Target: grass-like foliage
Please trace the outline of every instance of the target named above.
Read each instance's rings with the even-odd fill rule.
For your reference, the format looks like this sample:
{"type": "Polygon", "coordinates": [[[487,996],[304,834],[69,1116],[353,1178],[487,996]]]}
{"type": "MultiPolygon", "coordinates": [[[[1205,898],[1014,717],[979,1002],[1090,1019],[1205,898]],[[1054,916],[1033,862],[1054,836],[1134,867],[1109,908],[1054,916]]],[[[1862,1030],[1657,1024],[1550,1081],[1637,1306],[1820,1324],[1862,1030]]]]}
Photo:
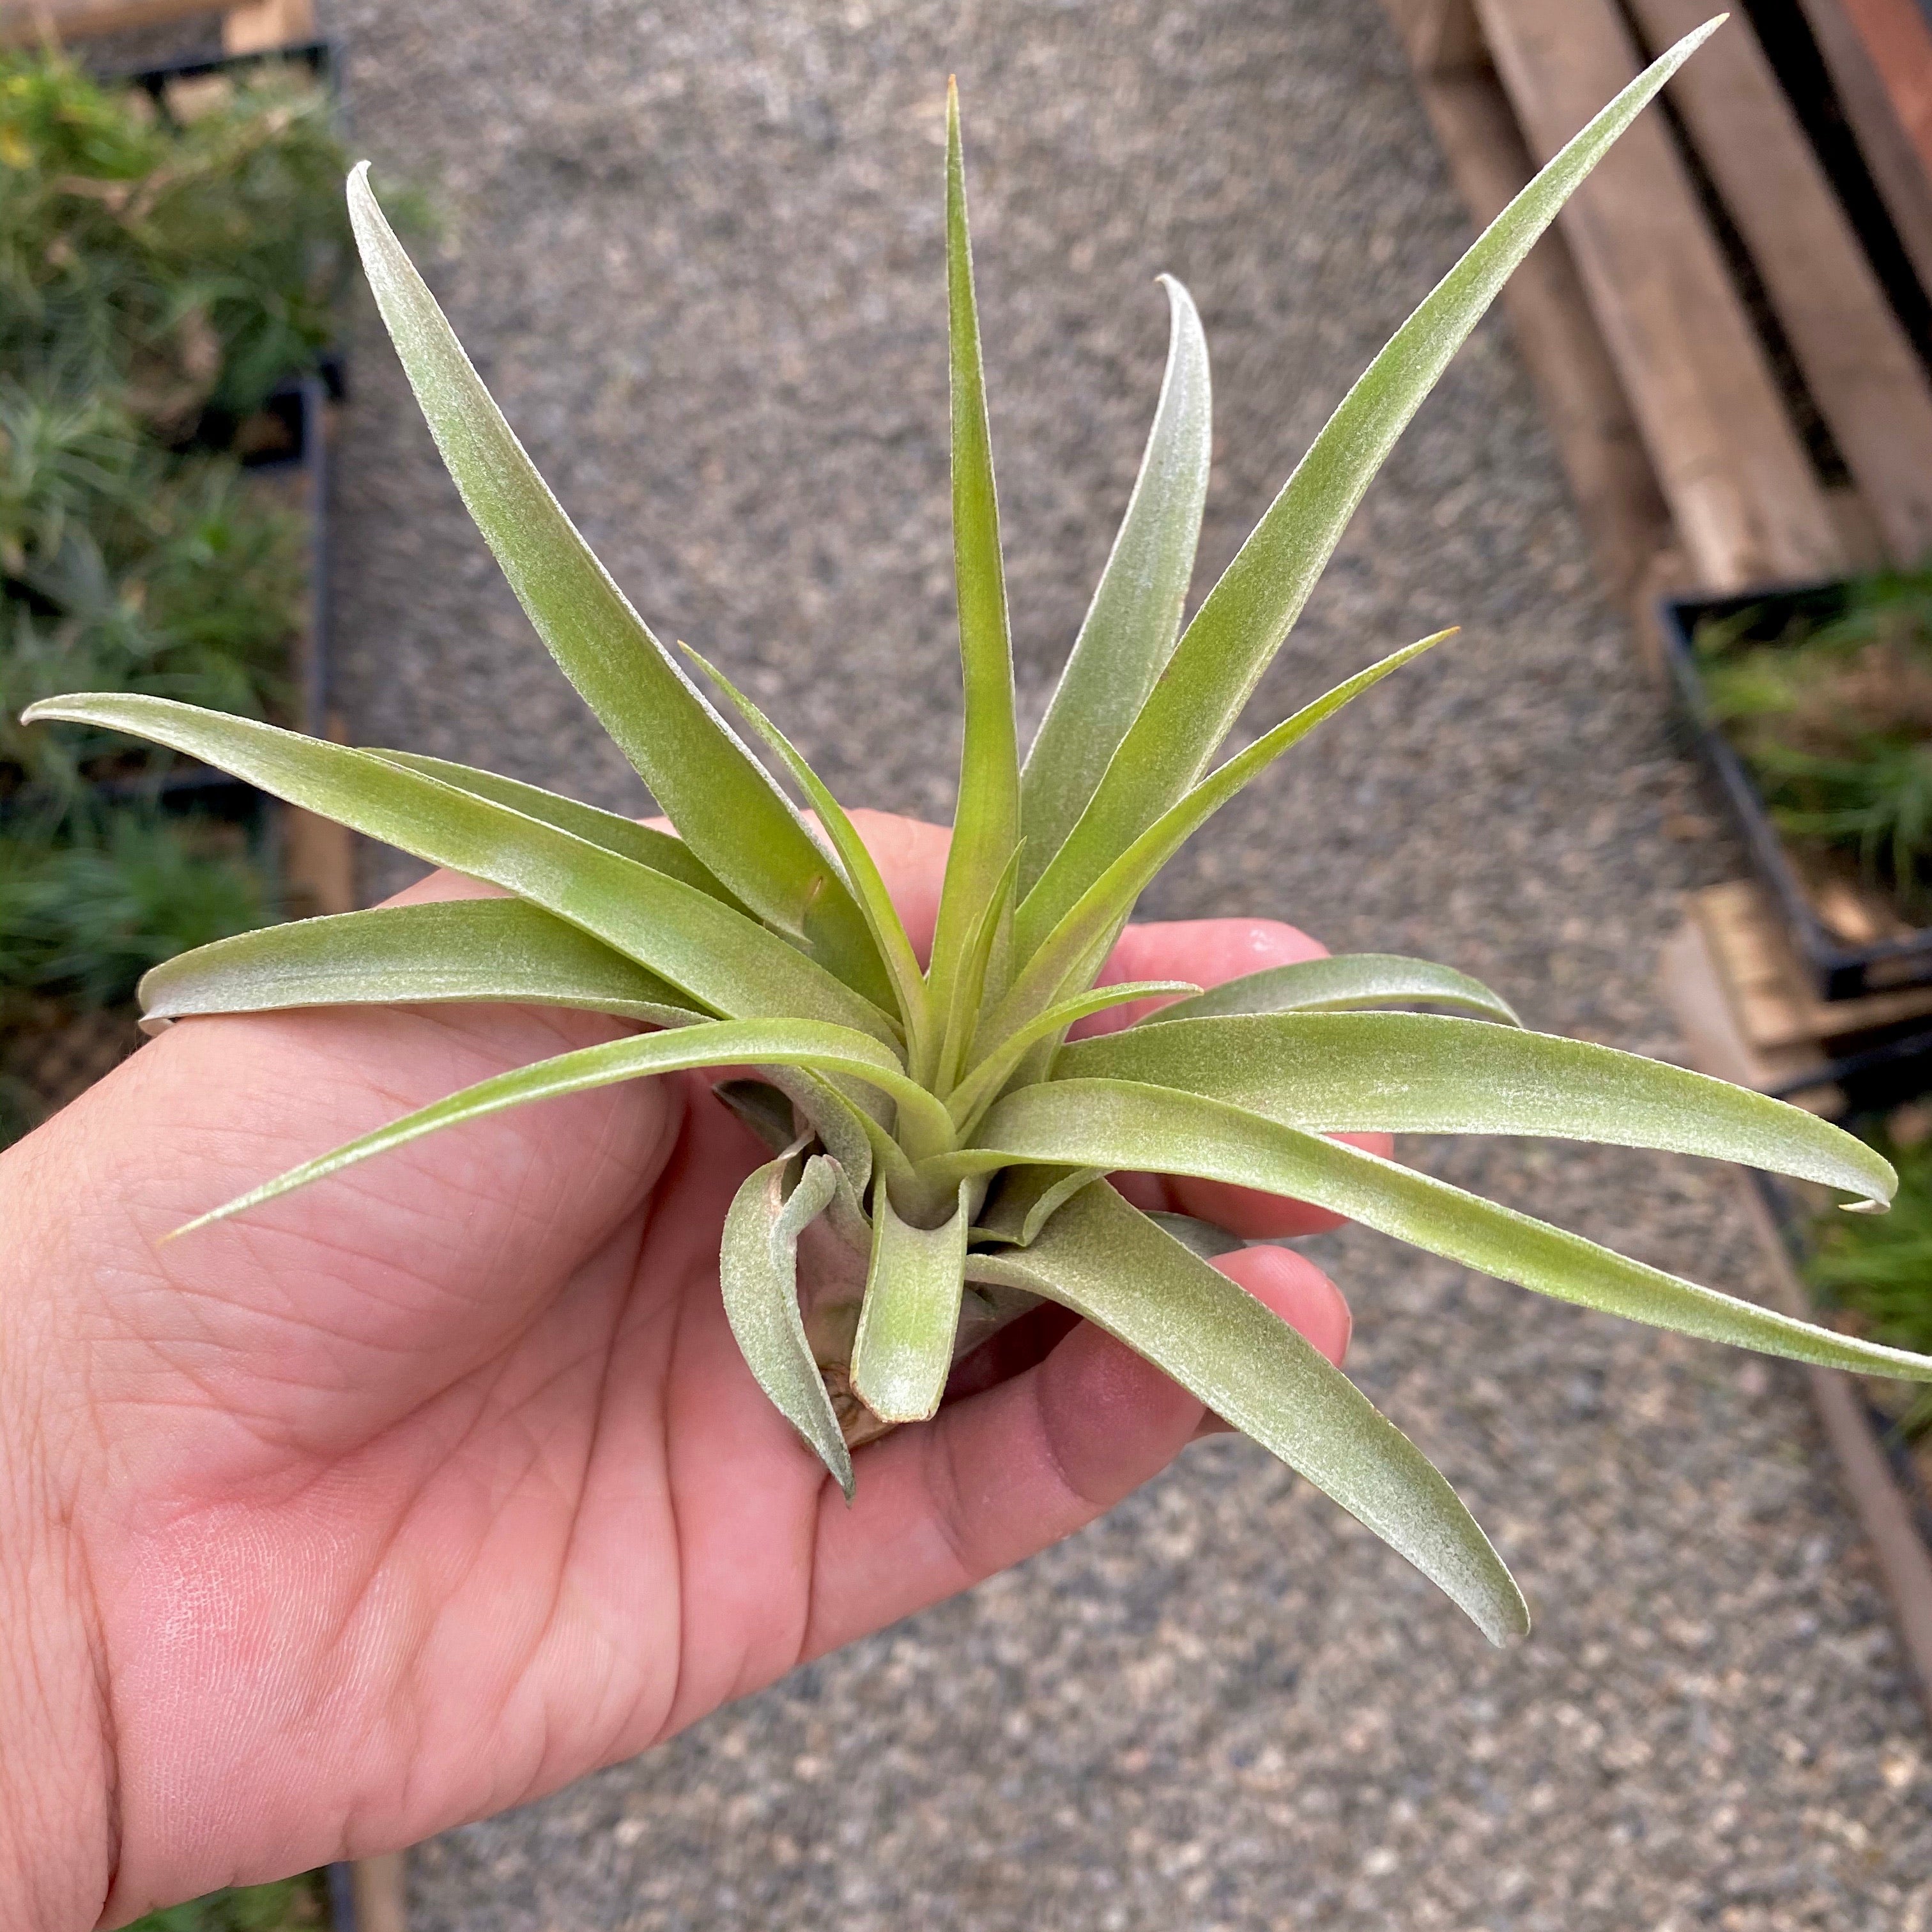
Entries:
{"type": "Polygon", "coordinates": [[[347,225],[333,188],[346,164],[325,94],[306,77],[266,66],[252,76],[204,89],[191,118],[180,121],[158,110],[144,91],[98,82],[58,50],[0,50],[0,366],[15,371],[58,364],[64,388],[124,391],[137,414],[164,431],[190,431],[206,407],[239,417],[256,407],[281,378],[310,364],[332,338],[334,305],[352,259],[347,225]]]}
{"type": "Polygon", "coordinates": [[[158,797],[176,754],[86,726],[30,731],[14,721],[33,700],[81,686],[157,695],[260,718],[283,709],[308,566],[302,520],[250,485],[224,441],[280,378],[312,364],[333,333],[332,301],[354,257],[338,184],[346,164],[321,88],[270,66],[239,82],[196,82],[191,115],[165,112],[141,88],[95,82],[58,50],[0,50],[0,1026],[31,995],[84,1006],[128,1000],[142,970],[182,949],[256,925],[268,914],[268,884],[220,828],[172,814],[158,797]]]}
{"type": "Polygon", "coordinates": [[[69,728],[57,732],[21,729],[14,717],[33,700],[79,686],[152,693],[256,717],[272,715],[286,702],[290,650],[299,626],[308,560],[301,519],[250,488],[239,466],[228,455],[170,456],[109,393],[68,397],[0,380],[0,802],[17,833],[50,836],[88,818],[100,802],[100,782],[158,779],[170,760],[166,753],[135,752],[122,734],[69,728]]]}
{"type": "Polygon", "coordinates": [[[1841,850],[1892,892],[1902,914],[1922,922],[1932,916],[1932,566],[1880,572],[1852,580],[1838,614],[1820,621],[1800,611],[1774,638],[1757,634],[1764,614],[1759,607],[1700,624],[1694,641],[1699,671],[1713,711],[1752,774],[1780,830],[1792,842],[1841,850]]]}
{"type": "MultiPolygon", "coordinates": [[[[1882,1217],[1820,1216],[1805,1268],[1808,1279],[1826,1300],[1846,1314],[1861,1334],[1890,1346],[1932,1353],[1932,1142],[1897,1147],[1881,1136],[1879,1144],[1894,1160],[1899,1174],[1898,1189],[1889,1212],[1882,1217]]],[[[1903,1419],[1906,1432],[1916,1436],[1932,1425],[1932,1391],[1922,1391],[1903,1419]]]]}
{"type": "Polygon", "coordinates": [[[0,833],[0,1023],[19,994],[56,997],[82,1006],[109,1006],[127,1000],[144,971],[157,959],[262,925],[270,915],[261,874],[223,833],[235,828],[212,826],[190,816],[165,815],[138,808],[118,810],[54,842],[0,833]]]}
{"type": "Polygon", "coordinates": [[[326,1920],[320,1874],[311,1874],[262,1886],[232,1888],[150,1913],[129,1926],[127,1932],[298,1932],[322,1926],[326,1920]]]}
{"type": "Polygon", "coordinates": [[[1430,1576],[1497,1642],[1528,1627],[1515,1582],[1447,1482],[1336,1369],[1202,1256],[1233,1244],[1217,1231],[1142,1214],[1103,1180],[1117,1169],[1200,1177],[1300,1198],[1538,1292],[1811,1362],[1932,1380],[1932,1360],[1819,1329],[1676,1278],[1330,1138],[1353,1130],[1552,1135],[1736,1160],[1810,1178],[1874,1208],[1891,1197],[1892,1169],[1864,1144],[1798,1110],[1670,1066],[1522,1029],[1496,994],[1437,966],[1375,956],[1278,968],[1174,1004],[1129,1030],[1066,1044],[1075,1019],[1149,988],[1094,986],[1142,889],[1214,810],[1314,727],[1437,640],[1402,650],[1309,703],[1225,764],[1213,761],[1386,453],[1504,280],[1590,168],[1702,37],[1694,34],[1625,89],[1542,171],[1438,286],[1350,392],[1191,622],[1180,622],[1208,468],[1208,380],[1199,322],[1176,284],[1167,378],[1127,516],[1043,730],[1024,760],[1018,742],[956,101],[950,113],[945,215],[958,618],[967,702],[958,809],[932,964],[924,969],[850,822],[776,727],[716,674],[711,682],[816,814],[815,830],[637,615],[577,533],[497,410],[356,172],[350,205],[372,289],[453,477],[544,643],[661,801],[681,840],[482,772],[389,752],[344,748],[151,696],[77,695],[37,705],[32,714],[146,735],[512,896],[364,911],[238,937],[157,968],[143,986],[151,1020],[335,1003],[494,999],[585,1006],[656,1028],[490,1079],[280,1177],[203,1218],[240,1212],[425,1133],[547,1096],[682,1068],[758,1068],[735,1096],[776,1144],[739,1193],[722,1234],[724,1304],[752,1373],[849,1493],[852,1442],[935,1412],[956,1355],[1044,1298],[1118,1336],[1322,1489],[1430,1576]],[[854,1251],[847,1290],[798,1280],[800,1232],[818,1219],[854,1251]]]}

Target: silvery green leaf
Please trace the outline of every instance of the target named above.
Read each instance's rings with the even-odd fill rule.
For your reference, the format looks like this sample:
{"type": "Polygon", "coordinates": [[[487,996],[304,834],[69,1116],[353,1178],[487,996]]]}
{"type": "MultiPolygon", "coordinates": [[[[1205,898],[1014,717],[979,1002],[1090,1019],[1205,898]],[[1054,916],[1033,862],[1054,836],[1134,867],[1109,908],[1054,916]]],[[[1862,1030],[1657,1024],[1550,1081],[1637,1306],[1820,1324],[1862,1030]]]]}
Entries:
{"type": "Polygon", "coordinates": [[[1447,1006],[1514,1026],[1522,1024],[1513,1008],[1496,994],[1469,976],[1428,962],[1378,954],[1335,956],[1296,962],[1244,975],[1163,1008],[1136,1023],[1142,1028],[1185,1018],[1239,1014],[1315,1012],[1390,1005],[1428,1004],[1447,1006]]]}
{"type": "Polygon", "coordinates": [[[1851,1191],[1866,1202],[1888,1201],[1897,1184],[1891,1165],[1866,1143],[1808,1112],[1718,1079],[1603,1046],[1466,1019],[1400,1013],[1331,1013],[1195,1018],[1066,1046],[1054,1063],[1058,1078],[1132,1081],[1204,1095],[1311,1131],[1499,1134],[1553,1136],[1726,1160],[1851,1191]]]}
{"type": "Polygon", "coordinates": [[[892,1041],[897,1034],[890,1018],[792,945],[704,892],[541,821],[387,760],[254,721],[145,695],[104,692],[50,698],[29,708],[27,719],[65,718],[141,736],[202,759],[268,792],[424,858],[496,884],[574,925],[655,971],[700,1005],[742,1016],[803,1017],[853,1028],[892,1041]]]}
{"type": "Polygon", "coordinates": [[[1161,1210],[1142,1210],[1148,1220],[1198,1258],[1210,1260],[1223,1254],[1241,1250],[1247,1245],[1244,1240],[1214,1223],[1198,1217],[1161,1210]]]}
{"type": "MultiPolygon", "coordinates": [[[[980,1130],[982,1149],[926,1163],[930,1185],[1017,1160],[1084,1163],[1108,1170],[1148,1171],[1219,1180],[1310,1202],[1468,1267],[1553,1297],[1667,1329],[1822,1366],[1932,1381],[1932,1359],[1861,1341],[1718,1293],[1622,1256],[1576,1236],[1346,1144],[1202,1096],[1124,1081],[1056,1081],[1009,1095],[990,1112],[980,1130]]],[[[1864,1162],[1848,1159],[1837,1186],[1863,1192],[1872,1178],[1864,1162]]]]}
{"type": "Polygon", "coordinates": [[[1021,854],[1016,848],[982,905],[978,921],[946,981],[940,982],[945,992],[944,1022],[932,1084],[937,1091],[950,1090],[970,1060],[994,964],[1010,941],[1010,921],[1021,854]]]}
{"type": "Polygon", "coordinates": [[[951,1217],[936,1229],[913,1226],[901,1219],[886,1188],[879,1189],[872,1208],[874,1241],[851,1366],[853,1389],[881,1420],[898,1424],[925,1420],[937,1412],[950,1370],[960,1316],[972,1184],[961,1183],[951,1217]]]}
{"type": "Polygon", "coordinates": [[[1266,766],[1326,719],[1396,670],[1454,633],[1444,631],[1404,647],[1348,679],[1282,722],[1203,780],[1139,836],[1078,898],[1051,931],[1037,935],[1025,923],[1039,892],[1018,910],[1016,944],[1025,964],[986,1030],[996,1040],[1090,979],[1113,946],[1141,893],[1192,833],[1266,766]]]}
{"type": "Polygon", "coordinates": [[[1022,772],[1022,827],[1025,842],[1019,891],[1028,892],[1076,821],[1176,644],[1196,553],[1210,472],[1211,403],[1208,350],[1195,304],[1174,278],[1162,276],[1170,304],[1170,344],[1154,419],[1129,503],[1101,579],[1022,772]]]}
{"type": "Polygon", "coordinates": [[[1306,1340],[1255,1298],[1158,1228],[1103,1183],[1089,1185],[1060,1209],[1029,1247],[970,1257],[974,1276],[1033,1290],[1096,1323],[1180,1383],[1214,1412],[1294,1468],[1432,1580],[1498,1645],[1528,1631],[1528,1612],[1509,1572],[1449,1484],[1414,1446],[1306,1340]]]}
{"type": "Polygon", "coordinates": [[[1113,983],[1057,1005],[1004,1039],[994,1051],[973,1066],[947,1097],[949,1111],[963,1130],[981,1108],[992,1101],[1037,1043],[1084,1018],[1114,1006],[1173,993],[1198,991],[1190,982],[1150,981],[1113,983]]]}
{"type": "Polygon", "coordinates": [[[964,720],[958,795],[935,934],[931,968],[936,1011],[947,1011],[974,937],[1017,848],[1019,832],[1019,780],[1013,682],[1005,585],[969,236],[956,86],[948,83],[946,230],[952,448],[951,468],[956,580],[964,686],[964,720]]]}
{"type": "Polygon", "coordinates": [[[907,1028],[909,1058],[918,1066],[928,1020],[927,989],[923,974],[891,896],[872,855],[842,806],[803,758],[760,708],[699,654],[685,646],[687,652],[711,678],[771,748],[806,795],[841,864],[890,978],[899,1013],[907,1028]]]}
{"type": "Polygon", "coordinates": [[[834,1164],[821,1155],[806,1161],[796,1185],[786,1192],[786,1177],[795,1162],[781,1157],[754,1171],[740,1186],[726,1216],[719,1254],[724,1311],[742,1354],[761,1388],[820,1458],[850,1502],[856,1486],[850,1454],[808,1342],[799,1306],[796,1276],[797,1245],[802,1228],[830,1205],[837,1187],[834,1164]]]}
{"type": "Polygon", "coordinates": [[[1022,948],[1051,928],[1134,841],[1196,782],[1287,634],[1372,480],[1398,436],[1505,281],[1603,154],[1718,23],[1714,21],[1684,38],[1627,86],[1534,177],[1416,310],[1348,392],[1192,620],[1082,815],[1030,895],[1019,922],[1022,948]]]}
{"type": "Polygon", "coordinates": [[[879,1114],[855,1094],[842,1091],[829,1080],[800,1068],[769,1064],[758,1069],[761,1078],[790,1099],[801,1120],[809,1124],[827,1154],[835,1160],[855,1190],[862,1196],[872,1182],[876,1152],[886,1172],[904,1184],[910,1181],[910,1165],[884,1128],[879,1114]]]}
{"type": "Polygon", "coordinates": [[[695,887],[743,911],[747,909],[680,838],[630,819],[493,772],[438,758],[389,749],[369,749],[366,754],[396,764],[559,828],[695,887]]]}
{"type": "Polygon", "coordinates": [[[676,988],[575,927],[518,898],[480,898],[380,908],[309,919],[254,930],[206,945],[153,968],[140,982],[145,1019],[160,1022],[193,1016],[347,1004],[476,1001],[506,1002],[589,1010],[663,1026],[683,1026],[710,1017],[690,1006],[676,988]]]}
{"type": "Polygon", "coordinates": [[[482,1081],[308,1162],[187,1224],[178,1234],[236,1214],[442,1129],[531,1103],[654,1075],[719,1066],[779,1066],[841,1075],[866,1082],[890,1094],[905,1114],[934,1114],[944,1122],[944,1108],[906,1076],[894,1055],[872,1037],[810,1020],[713,1021],[579,1049],[482,1081]]]}
{"type": "Polygon", "coordinates": [[[984,1226],[974,1230],[973,1239],[1000,1241],[1025,1247],[1031,1244],[1060,1207],[1106,1172],[1101,1168],[1039,1164],[1006,1166],[1000,1172],[984,1212],[984,1226]]]}
{"type": "Polygon", "coordinates": [[[785,932],[802,932],[824,965],[870,998],[888,997],[882,970],[856,904],[782,794],[652,635],[568,518],[492,400],[429,291],[385,220],[368,184],[364,163],[349,178],[349,210],[370,288],[444,461],[476,524],[544,642],[700,859],[745,904],[785,932]]]}

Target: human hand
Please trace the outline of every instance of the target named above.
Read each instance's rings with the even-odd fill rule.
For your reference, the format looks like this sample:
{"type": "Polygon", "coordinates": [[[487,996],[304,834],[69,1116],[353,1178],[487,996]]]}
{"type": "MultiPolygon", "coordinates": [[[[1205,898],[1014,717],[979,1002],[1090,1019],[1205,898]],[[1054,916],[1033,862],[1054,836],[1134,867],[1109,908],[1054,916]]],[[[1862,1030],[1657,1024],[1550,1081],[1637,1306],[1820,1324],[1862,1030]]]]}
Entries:
{"type": "MultiPolygon", "coordinates": [[[[1099,1330],[1044,1310],[962,1367],[940,1415],[860,1450],[851,1507],[755,1384],[724,1322],[716,1274],[720,1226],[739,1180],[767,1155],[695,1076],[635,1082],[466,1124],[174,1243],[162,1235],[268,1175],[478,1078],[624,1030],[592,1014],[477,1006],[318,1010],[178,1024],[0,1162],[0,1894],[17,1932],[74,1932],[218,1886],[389,1849],[536,1796],[647,1747],[816,1656],[955,1592],[1078,1529],[1158,1472],[1212,1420],[1194,1399],[1099,1330]]],[[[1220,980],[1322,950],[1275,922],[1227,920],[1130,928],[1103,978],[1220,980]]],[[[1340,1293],[1302,1256],[1262,1247],[1216,1264],[1339,1361],[1349,1326],[1340,1293]]],[[[930,938],[946,835],[934,826],[857,813],[916,942],[930,938]]],[[[1312,1210],[1213,1184],[1130,1178],[1123,1190],[1255,1236],[1326,1225],[1312,1210]]],[[[452,897],[480,888],[444,873],[404,897],[452,897]]]]}

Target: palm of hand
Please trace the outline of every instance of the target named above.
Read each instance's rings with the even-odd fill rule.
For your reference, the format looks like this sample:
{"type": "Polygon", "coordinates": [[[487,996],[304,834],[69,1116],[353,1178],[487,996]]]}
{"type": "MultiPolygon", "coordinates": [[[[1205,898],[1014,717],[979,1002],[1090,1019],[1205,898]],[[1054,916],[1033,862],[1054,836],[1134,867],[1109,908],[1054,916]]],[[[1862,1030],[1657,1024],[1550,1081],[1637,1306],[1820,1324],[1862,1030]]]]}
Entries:
{"type": "MultiPolygon", "coordinates": [[[[118,1788],[112,1918],[221,1883],[392,1846],[524,1799],[638,1750],[813,1656],[962,1588],[1079,1527],[1156,1472],[1204,1423],[1199,1404],[1097,1330],[1042,1324],[1006,1349],[990,1385],[860,1453],[858,1501],[849,1510],[744,1367],[722,1311],[716,1258],[732,1192],[764,1153],[696,1078],[638,1082],[470,1124],[178,1244],[154,1244],[182,1220],[294,1160],[487,1074],[618,1031],[596,1016],[466,1006],[200,1021],[171,1030],[48,1130],[82,1137],[100,1193],[50,1214],[44,1278],[94,1283],[91,1296],[49,1311],[88,1366],[80,1387],[42,1390],[47,1466],[64,1474],[118,1788]]],[[[1286,928],[1227,922],[1130,933],[1118,976],[1214,978],[1317,950],[1286,928]]],[[[1348,1318],[1334,1292],[1298,1256],[1262,1249],[1228,1258],[1228,1270],[1339,1357],[1348,1318]]],[[[870,824],[915,930],[939,869],[928,828],[870,824]]],[[[1187,1205],[1256,1233],[1310,1225],[1292,1207],[1204,1188],[1187,1205]]],[[[40,1136],[10,1157],[32,1184],[40,1136]]]]}

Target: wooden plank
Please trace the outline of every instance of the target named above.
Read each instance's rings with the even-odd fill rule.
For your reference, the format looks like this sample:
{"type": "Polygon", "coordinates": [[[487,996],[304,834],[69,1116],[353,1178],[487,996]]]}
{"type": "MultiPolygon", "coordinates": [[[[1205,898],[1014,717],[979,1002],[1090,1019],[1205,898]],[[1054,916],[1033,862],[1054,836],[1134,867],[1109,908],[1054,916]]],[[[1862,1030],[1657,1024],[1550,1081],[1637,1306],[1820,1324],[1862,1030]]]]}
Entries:
{"type": "MultiPolygon", "coordinates": [[[[1878,526],[1893,562],[1910,566],[1932,550],[1932,388],[1748,20],[1740,10],[1687,65],[1673,84],[1671,97],[1753,258],[1808,388],[1878,526]]],[[[1706,18],[1707,0],[1630,0],[1638,24],[1658,50],[1675,41],[1706,18]]]]}
{"type": "Polygon", "coordinates": [[[1932,171],[1932,26],[1916,0],[1837,0],[1862,40],[1889,98],[1898,119],[1918,154],[1922,167],[1932,171]]]}
{"type": "MultiPolygon", "coordinates": [[[[1713,590],[1840,573],[1848,562],[1835,524],[1666,128],[1654,111],[1639,118],[1572,199],[1562,218],[1565,235],[1696,578],[1713,590]]],[[[1636,51],[1611,0],[1477,0],[1489,49],[1532,152],[1546,159],[1639,70],[1636,51]]]]}
{"type": "Polygon", "coordinates": [[[1384,5],[1407,52],[1413,70],[1420,80],[1489,70],[1490,64],[1472,0],[1384,0],[1384,5]]]}
{"type": "Polygon", "coordinates": [[[220,13],[220,0],[0,0],[0,43],[17,44],[52,38],[68,40],[220,13]]]}
{"type": "MultiPolygon", "coordinates": [[[[1672,988],[1671,1006],[1693,1065],[1715,1076],[1759,1091],[1790,1091],[1795,1082],[1828,1067],[1828,1060],[1816,1044],[1761,1048],[1748,1039],[1732,992],[1718,964],[1707,928],[1694,914],[1664,946],[1659,958],[1664,982],[1672,988]]],[[[1828,1114],[1842,1110],[1845,1096],[1836,1085],[1820,1084],[1798,1093],[1798,1102],[1828,1114]]]]}
{"type": "MultiPolygon", "coordinates": [[[[1600,576],[1617,602],[1630,605],[1648,588],[1672,536],[1669,510],[1563,236],[1553,230],[1539,242],[1505,286],[1501,298],[1517,346],[1534,383],[1600,576]]],[[[1460,70],[1418,82],[1421,99],[1462,197],[1478,223],[1486,225],[1529,179],[1534,166],[1508,101],[1492,70],[1460,70]]]]}
{"type": "Polygon", "coordinates": [[[357,1932],[407,1932],[406,1899],[406,1853],[396,1852],[356,1862],[351,1869],[351,1884],[357,1932]]]}
{"type": "Polygon", "coordinates": [[[314,39],[315,24],[312,0],[245,0],[245,4],[232,6],[224,17],[224,51],[231,55],[262,52],[314,39]]]}
{"type": "Polygon", "coordinates": [[[1780,917],[1768,894],[1754,880],[1737,880],[1705,889],[1693,896],[1690,908],[1722,976],[1744,1037],[1754,1049],[1766,1052],[1854,1035],[1932,1014],[1932,989],[1922,987],[1829,1002],[1817,998],[1810,976],[1791,949],[1780,917]]]}
{"type": "Polygon", "coordinates": [[[1922,286],[1932,292],[1932,179],[1898,116],[1884,81],[1856,26],[1838,0],[1799,0],[1799,4],[1864,160],[1922,286]]]}

